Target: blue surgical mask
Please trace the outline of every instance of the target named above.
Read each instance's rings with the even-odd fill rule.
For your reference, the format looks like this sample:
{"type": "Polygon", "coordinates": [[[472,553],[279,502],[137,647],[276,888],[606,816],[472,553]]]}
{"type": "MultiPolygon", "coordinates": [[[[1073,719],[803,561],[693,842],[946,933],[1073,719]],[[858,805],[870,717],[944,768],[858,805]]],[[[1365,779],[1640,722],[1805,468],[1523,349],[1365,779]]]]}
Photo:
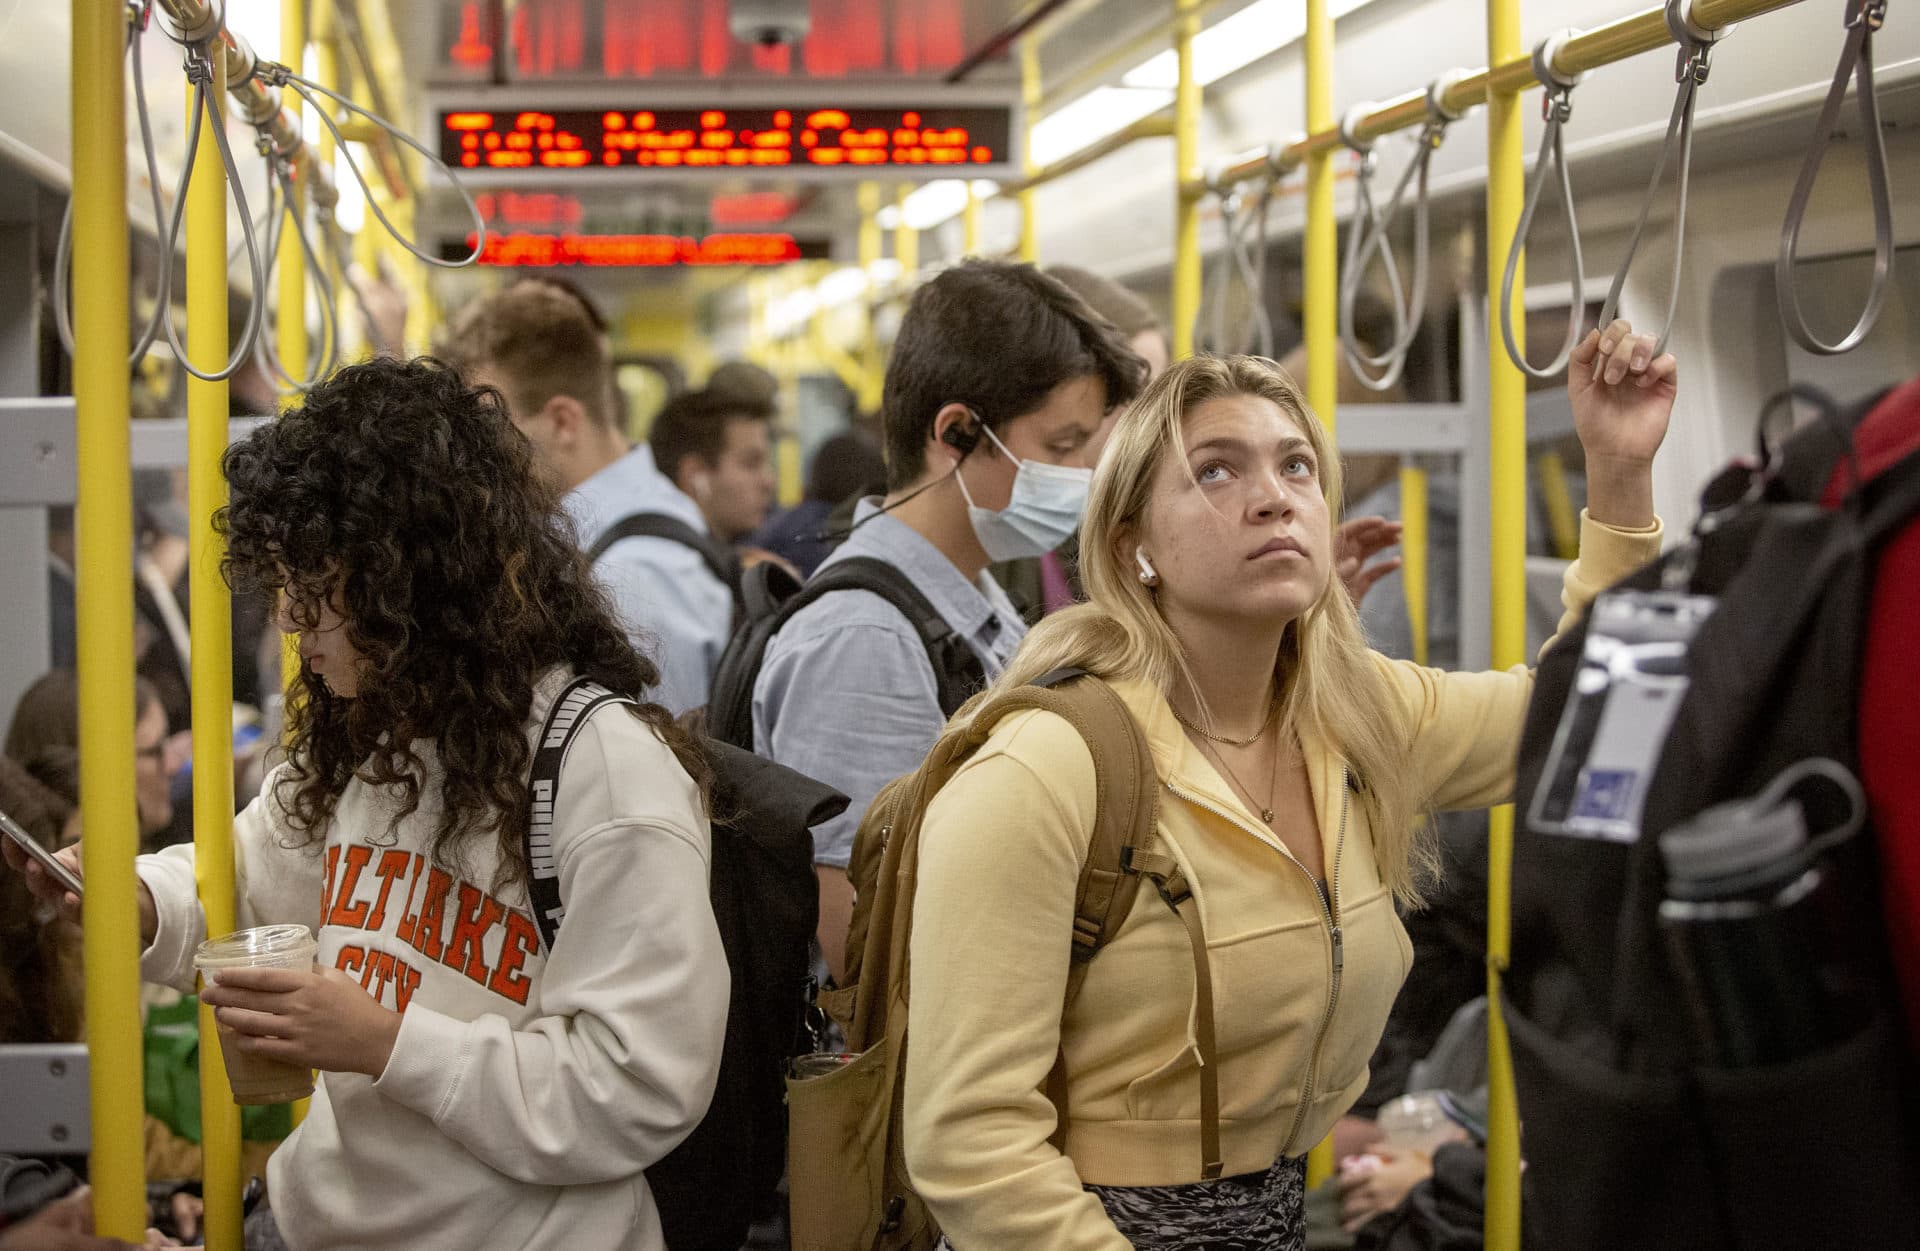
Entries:
{"type": "Polygon", "coordinates": [[[980,427],[999,449],[1018,466],[1008,505],[997,511],[975,506],[963,477],[956,470],[955,477],[968,504],[969,518],[978,540],[991,560],[998,562],[1041,556],[1056,549],[1080,527],[1092,478],[1092,469],[1067,467],[1016,458],[987,426],[980,427]]]}

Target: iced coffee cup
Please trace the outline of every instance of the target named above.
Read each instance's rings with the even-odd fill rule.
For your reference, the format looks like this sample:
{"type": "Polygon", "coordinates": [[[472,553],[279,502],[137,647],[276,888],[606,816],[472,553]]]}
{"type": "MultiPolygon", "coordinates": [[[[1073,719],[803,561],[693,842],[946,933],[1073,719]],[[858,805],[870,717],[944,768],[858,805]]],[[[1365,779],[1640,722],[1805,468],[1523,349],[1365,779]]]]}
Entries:
{"type": "MultiPolygon", "coordinates": [[[[200,944],[194,965],[208,984],[217,984],[224,971],[241,968],[309,969],[315,959],[318,945],[312,932],[304,925],[276,925],[241,930],[200,944]]],[[[217,1031],[234,1100],[243,1106],[287,1103],[311,1095],[313,1088],[312,1070],[239,1050],[234,1032],[222,1025],[217,1031]]]]}

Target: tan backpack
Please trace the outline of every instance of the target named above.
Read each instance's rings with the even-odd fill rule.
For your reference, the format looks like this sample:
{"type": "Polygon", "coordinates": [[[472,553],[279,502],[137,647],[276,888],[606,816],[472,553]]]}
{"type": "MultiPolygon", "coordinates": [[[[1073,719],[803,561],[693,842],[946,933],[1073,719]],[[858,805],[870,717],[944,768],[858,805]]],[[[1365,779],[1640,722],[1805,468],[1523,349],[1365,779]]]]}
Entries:
{"type": "MultiPolygon", "coordinates": [[[[848,946],[848,986],[821,995],[821,1005],[844,1030],[851,1062],[808,1064],[805,1056],[788,1082],[792,1248],[796,1251],[931,1251],[941,1232],[909,1184],[900,1133],[909,995],[908,957],[922,820],[936,792],[976,753],[1003,718],[1029,709],[1051,712],[1069,721],[1085,740],[1094,762],[1097,791],[1094,830],[1079,880],[1066,1002],[1074,997],[1094,956],[1124,922],[1145,877],[1187,928],[1195,959],[1201,1068],[1203,1176],[1220,1175],[1219,1108],[1212,991],[1204,937],[1183,873],[1171,857],[1151,849],[1157,827],[1158,778],[1144,737],[1125,705],[1105,682],[1066,668],[994,697],[978,696],[960,711],[918,769],[883,789],[860,822],[850,872],[858,896],[848,946]]],[[[1065,1135],[1065,1074],[1057,1062],[1048,1089],[1058,1111],[1057,1143],[1065,1135]]]]}

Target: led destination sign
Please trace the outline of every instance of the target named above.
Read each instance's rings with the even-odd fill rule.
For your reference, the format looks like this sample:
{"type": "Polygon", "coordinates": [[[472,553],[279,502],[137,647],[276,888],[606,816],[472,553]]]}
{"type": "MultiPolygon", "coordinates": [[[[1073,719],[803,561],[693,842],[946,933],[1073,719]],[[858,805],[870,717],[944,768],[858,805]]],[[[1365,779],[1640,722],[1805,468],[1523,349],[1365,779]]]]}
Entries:
{"type": "Polygon", "coordinates": [[[991,166],[1011,161],[1012,109],[1004,105],[960,105],[933,107],[659,109],[444,110],[439,113],[440,155],[454,169],[523,170],[813,170],[991,166]]]}

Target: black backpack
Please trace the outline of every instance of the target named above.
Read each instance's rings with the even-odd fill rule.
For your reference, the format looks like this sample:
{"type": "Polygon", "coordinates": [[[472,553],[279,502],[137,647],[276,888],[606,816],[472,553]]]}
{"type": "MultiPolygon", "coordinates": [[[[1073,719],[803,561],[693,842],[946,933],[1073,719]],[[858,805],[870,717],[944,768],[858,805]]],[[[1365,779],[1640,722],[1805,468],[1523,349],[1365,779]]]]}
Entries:
{"type": "MultiPolygon", "coordinates": [[[[751,1223],[778,1210],[777,1187],[785,1165],[787,1132],[784,1081],[788,1059],[799,1052],[811,990],[808,951],[819,920],[811,828],[845,811],[846,796],[784,767],[724,743],[704,742],[713,767],[710,896],[732,977],[729,1010],[718,1082],[706,1115],[686,1141],[646,1171],[669,1251],[740,1251],[751,1223]]],[[[556,795],[561,766],[580,725],[601,706],[632,701],[586,679],[577,679],[554,702],[530,772],[537,813],[526,838],[530,899],[544,950],[550,950],[565,910],[552,857],[535,855],[555,817],[539,814],[539,797],[556,795]]]]}
{"type": "Polygon", "coordinates": [[[1857,772],[1857,693],[1876,546],[1920,517],[1920,453],[1857,486],[1838,509],[1820,506],[1831,472],[1855,466],[1850,420],[1835,413],[1789,440],[1771,473],[1736,465],[1710,485],[1695,540],[1619,584],[1650,591],[1671,582],[1720,600],[1689,649],[1689,681],[1650,784],[1637,843],[1551,835],[1526,824],[1584,648],[1587,626],[1572,629],[1542,661],[1520,751],[1512,887],[1512,954],[1503,1009],[1510,1033],[1527,1169],[1527,1244],[1562,1251],[1745,1251],[1912,1246],[1920,1225],[1920,1125],[1913,1060],[1900,1033],[1883,927],[1871,826],[1827,863],[1856,928],[1845,958],[1885,990],[1882,1013],[1847,1040],[1788,1063],[1748,1068],[1716,1068],[1699,1058],[1684,981],[1663,943],[1657,914],[1667,883],[1658,837],[1717,803],[1753,797],[1793,763],[1825,756],[1857,772]]]}
{"type": "Polygon", "coordinates": [[[715,739],[750,751],[753,746],[752,697],[767,647],[774,634],[799,611],[826,595],[841,590],[862,590],[879,594],[907,617],[922,640],[935,675],[942,712],[949,717],[987,684],[983,665],[966,640],[954,632],[928,600],[896,566],[871,557],[850,557],[824,566],[803,585],[775,563],[763,563],[747,571],[743,583],[743,614],[716,668],[706,712],[705,731],[715,739]]]}
{"type": "Polygon", "coordinates": [[[736,622],[742,613],[742,572],[740,560],[733,550],[713,537],[670,515],[654,512],[640,512],[623,518],[599,536],[586,553],[589,564],[596,564],[603,555],[617,543],[633,538],[659,538],[678,543],[695,551],[714,575],[727,587],[733,598],[736,622]]]}

